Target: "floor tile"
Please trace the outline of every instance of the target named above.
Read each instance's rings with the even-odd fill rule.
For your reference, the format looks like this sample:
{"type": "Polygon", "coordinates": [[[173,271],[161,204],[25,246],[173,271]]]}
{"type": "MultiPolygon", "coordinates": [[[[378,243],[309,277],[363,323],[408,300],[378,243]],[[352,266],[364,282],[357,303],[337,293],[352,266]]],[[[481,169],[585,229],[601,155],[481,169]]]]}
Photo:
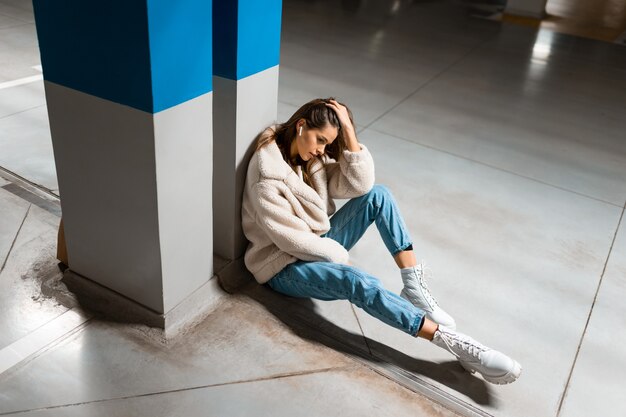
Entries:
{"type": "MultiPolygon", "coordinates": [[[[419,4],[413,5],[408,9],[410,17],[402,13],[379,20],[378,11],[360,10],[357,15],[341,14],[341,7],[335,2],[320,2],[309,7],[301,4],[297,7],[286,5],[281,45],[281,74],[279,96],[281,101],[299,106],[313,97],[335,95],[353,107],[358,123],[366,125],[401,101],[426,82],[494,34],[495,26],[489,25],[488,30],[474,30],[467,28],[454,32],[450,24],[450,30],[430,30],[415,22],[408,24],[408,19],[417,19],[424,24],[433,17],[425,18],[422,12],[425,5],[419,4]],[[423,36],[428,36],[430,42],[419,42],[423,36]]],[[[440,22],[451,21],[449,16],[440,22]]]]}
{"type": "MultiPolygon", "coordinates": [[[[5,28],[0,28],[0,82],[11,81],[29,76],[41,74],[41,72],[32,68],[31,66],[40,65],[40,56],[39,52],[35,26],[33,23],[26,23],[22,25],[5,28]]],[[[0,5],[0,13],[2,13],[2,8],[0,5]]]]}
{"type": "Polygon", "coordinates": [[[33,108],[42,106],[46,104],[45,98],[45,94],[43,85],[43,81],[40,81],[7,88],[0,89],[0,119],[10,115],[16,114],[33,108]]]}
{"type": "Polygon", "coordinates": [[[626,70],[626,58],[622,46],[610,43],[552,32],[547,30],[536,31],[536,29],[518,25],[503,25],[499,34],[484,44],[483,48],[491,50],[497,53],[521,53],[535,49],[538,43],[543,45],[539,48],[554,56],[580,62],[601,62],[605,65],[618,69],[626,70]]]}
{"type": "Polygon", "coordinates": [[[403,416],[431,416],[452,417],[457,415],[396,384],[369,370],[359,367],[276,378],[217,386],[125,399],[120,399],[24,413],[24,417],[63,415],[69,417],[76,416],[87,417],[104,416],[111,417],[132,415],[153,417],[177,415],[194,416],[298,416],[333,416],[358,417],[374,413],[378,416],[398,417],[403,416]]]}
{"type": "Polygon", "coordinates": [[[587,104],[592,103],[604,111],[617,110],[622,107],[624,96],[616,86],[625,85],[626,71],[609,66],[603,60],[578,62],[563,58],[557,54],[552,54],[549,46],[538,42],[536,47],[528,51],[516,51],[516,53],[494,53],[484,48],[474,51],[452,68],[449,73],[439,79],[440,82],[452,82],[454,87],[465,86],[468,92],[473,89],[480,91],[503,90],[517,98],[509,103],[515,109],[518,104],[545,97],[553,96],[561,99],[559,104],[566,104],[570,100],[587,104]]]}
{"type": "Polygon", "coordinates": [[[231,296],[210,316],[191,333],[169,347],[149,343],[135,331],[128,329],[125,325],[95,321],[80,332],[24,366],[0,375],[0,413],[144,394],[206,385],[221,384],[290,373],[342,367],[353,363],[337,352],[315,343],[303,340],[296,336],[260,305],[246,297],[231,296]]]}
{"type": "Polygon", "coordinates": [[[558,70],[572,87],[566,88],[554,79],[550,82],[525,82],[521,76],[510,76],[514,70],[501,70],[501,74],[494,76],[495,68],[505,64],[488,64],[488,57],[482,57],[446,73],[372,125],[373,129],[464,157],[621,206],[626,199],[626,145],[622,138],[626,125],[621,113],[623,99],[618,92],[624,89],[615,86],[625,82],[592,77],[593,73],[588,69],[580,75],[585,82],[575,83],[576,76],[566,75],[562,67],[558,70]],[[593,85],[604,93],[592,94],[593,85]],[[591,87],[577,87],[587,82],[591,87]],[[600,101],[601,94],[606,100],[600,101]]]}
{"type": "Polygon", "coordinates": [[[499,31],[499,24],[487,21],[467,18],[467,10],[462,7],[457,7],[446,1],[436,2],[360,2],[354,6],[329,0],[306,4],[286,3],[284,10],[284,32],[291,34],[307,34],[310,38],[329,39],[343,46],[361,51],[375,51],[379,45],[381,52],[398,51],[403,47],[408,52],[415,52],[410,48],[420,43],[422,47],[429,44],[442,46],[438,42],[447,42],[449,46],[458,45],[464,47],[473,46],[499,31]],[[396,44],[401,37],[401,44],[396,44]],[[427,36],[428,42],[422,40],[427,36]]]}
{"type": "MultiPolygon", "coordinates": [[[[364,337],[352,307],[350,303],[346,300],[330,301],[312,300],[313,306],[313,310],[327,323],[338,327],[337,331],[341,333],[341,337],[345,332],[355,336],[355,340],[364,337]]],[[[364,340],[361,340],[358,346],[364,351],[367,351],[367,346],[364,340]]],[[[332,331],[327,333],[332,334],[332,331]]]]}
{"type": "MultiPolygon", "coordinates": [[[[434,383],[497,416],[552,415],[568,376],[621,211],[617,207],[548,186],[366,129],[360,137],[373,154],[377,165],[377,182],[388,185],[394,193],[413,238],[417,256],[424,259],[434,272],[429,285],[442,307],[455,317],[460,331],[519,360],[524,369],[521,379],[508,387],[493,387],[449,364],[454,358],[445,351],[386,326],[357,309],[365,336],[391,348],[385,356],[434,383]],[[432,362],[443,362],[445,373],[433,370],[432,362]],[[405,354],[419,359],[413,364],[407,362],[405,354]]],[[[378,276],[389,290],[399,292],[402,284],[397,269],[375,231],[372,227],[351,252],[354,264],[378,276]]]]}
{"type": "Polygon", "coordinates": [[[451,39],[450,35],[454,30],[435,29],[425,24],[416,22],[411,27],[419,29],[418,33],[407,33],[397,30],[398,26],[385,22],[370,22],[357,19],[348,21],[344,16],[335,16],[330,12],[318,12],[312,20],[311,12],[300,10],[292,12],[285,6],[285,14],[282,44],[293,43],[299,46],[323,50],[340,48],[345,52],[383,61],[388,58],[402,61],[404,66],[428,64],[441,70],[456,61],[477,45],[484,41],[485,36],[474,40],[472,31],[463,31],[451,39]],[[428,42],[419,41],[428,37],[428,42]]]}
{"type": "Polygon", "coordinates": [[[583,340],[560,416],[567,417],[597,415],[626,415],[626,405],[623,400],[623,389],[626,385],[626,358],[623,353],[626,342],[626,306],[623,301],[626,297],[626,219],[622,219],[622,223],[614,244],[591,316],[586,334],[583,340]]]}
{"type": "Polygon", "coordinates": [[[47,189],[57,189],[58,185],[46,106],[42,106],[0,119],[0,147],[4,150],[0,155],[0,166],[13,172],[47,189]]]}
{"type": "Polygon", "coordinates": [[[390,59],[382,61],[328,48],[315,48],[283,42],[279,86],[279,100],[297,107],[316,97],[336,97],[350,106],[357,117],[356,123],[366,125],[390,109],[438,73],[438,69],[423,63],[420,68],[407,68],[398,58],[392,64],[390,59]]]}
{"type": "MultiPolygon", "coordinates": [[[[58,218],[37,206],[24,203],[19,210],[15,204],[11,210],[4,211],[0,223],[21,213],[22,218],[17,219],[16,231],[21,226],[19,234],[13,243],[13,247],[4,267],[0,273],[0,349],[7,346],[65,312],[67,308],[60,305],[54,300],[45,297],[41,290],[42,282],[59,278],[60,272],[57,267],[56,250],[58,218]],[[29,215],[24,219],[27,211],[29,215]]],[[[6,202],[18,200],[17,204],[24,201],[0,188],[0,206],[6,206],[6,202]]],[[[3,242],[11,234],[0,231],[0,236],[3,242]]]]}
{"type": "Polygon", "coordinates": [[[69,333],[80,330],[83,325],[90,320],[91,316],[83,313],[79,310],[71,309],[42,325],[4,348],[0,349],[0,374],[19,366],[46,349],[60,339],[64,337],[69,333]]]}

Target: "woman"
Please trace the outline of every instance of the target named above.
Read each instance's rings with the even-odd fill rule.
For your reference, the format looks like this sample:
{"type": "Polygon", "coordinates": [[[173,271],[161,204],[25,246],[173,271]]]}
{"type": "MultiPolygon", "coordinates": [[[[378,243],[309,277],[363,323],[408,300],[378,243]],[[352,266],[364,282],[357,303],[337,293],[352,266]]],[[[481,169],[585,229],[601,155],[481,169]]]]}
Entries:
{"type": "Polygon", "coordinates": [[[268,128],[259,137],[257,149],[249,163],[242,207],[242,222],[244,233],[250,242],[245,257],[246,265],[260,284],[267,284],[276,291],[294,297],[309,297],[324,300],[346,299],[382,321],[415,337],[422,337],[452,353],[468,371],[480,373],[487,382],[505,384],[516,380],[522,371],[519,363],[499,352],[486,347],[469,337],[455,331],[455,320],[439,306],[424,283],[422,266],[416,263],[411,240],[393,197],[386,188],[374,185],[374,164],[368,149],[358,142],[351,114],[346,106],[331,98],[313,100],[299,108],[288,121],[268,128]],[[350,265],[348,250],[352,248],[371,223],[375,223],[384,243],[400,269],[404,287],[399,296],[386,290],[378,279],[350,265]],[[334,198],[352,199],[330,218],[335,211],[334,198]]]}

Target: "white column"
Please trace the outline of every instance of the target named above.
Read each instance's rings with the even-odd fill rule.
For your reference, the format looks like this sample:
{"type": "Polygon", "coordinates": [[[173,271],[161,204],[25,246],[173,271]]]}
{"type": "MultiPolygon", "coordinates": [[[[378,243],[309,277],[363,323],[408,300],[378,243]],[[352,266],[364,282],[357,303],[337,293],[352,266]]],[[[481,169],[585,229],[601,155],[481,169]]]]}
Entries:
{"type": "Polygon", "coordinates": [[[122,0],[101,2],[35,0],[34,5],[45,82],[46,94],[63,214],[70,269],[65,277],[66,283],[96,309],[123,319],[163,327],[170,336],[208,312],[220,294],[213,285],[212,167],[213,155],[212,132],[212,4],[204,0],[126,2],[122,0]]]}
{"type": "Polygon", "coordinates": [[[234,287],[249,277],[243,265],[243,257],[247,244],[241,225],[241,203],[248,161],[255,148],[254,140],[260,131],[276,122],[277,114],[281,14],[282,0],[215,0],[214,14],[214,127],[215,149],[213,195],[214,205],[214,232],[215,252],[228,267],[217,272],[224,287],[234,287]]]}

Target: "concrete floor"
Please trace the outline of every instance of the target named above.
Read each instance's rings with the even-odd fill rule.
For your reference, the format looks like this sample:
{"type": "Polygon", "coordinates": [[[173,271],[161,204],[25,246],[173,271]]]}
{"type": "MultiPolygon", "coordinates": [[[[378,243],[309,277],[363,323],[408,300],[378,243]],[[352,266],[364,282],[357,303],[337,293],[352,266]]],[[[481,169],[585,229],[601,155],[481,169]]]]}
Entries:
{"type": "MultiPolygon", "coordinates": [[[[626,306],[626,231],[623,217],[626,198],[626,54],[623,46],[467,17],[466,9],[454,1],[400,2],[395,13],[388,2],[349,2],[285,0],[280,74],[279,117],[283,121],[302,103],[316,96],[335,96],[352,107],[361,139],[375,155],[377,182],[386,184],[395,194],[414,239],[417,252],[434,272],[429,284],[442,306],[456,317],[460,330],[516,358],[525,367],[520,381],[504,387],[494,386],[466,373],[445,352],[386,327],[346,302],[314,302],[284,298],[254,284],[229,299],[189,337],[170,346],[149,342],[141,328],[102,321],[45,296],[59,278],[53,258],[58,214],[46,201],[18,192],[11,182],[0,180],[0,365],[16,356],[26,360],[0,374],[0,415],[290,415],[454,415],[415,391],[423,393],[466,415],[522,416],[626,416],[622,395],[626,380],[626,306]]],[[[32,11],[25,0],[0,0],[0,166],[58,194],[41,82],[35,81],[8,87],[6,83],[39,75],[32,11]]],[[[353,263],[377,275],[393,291],[401,290],[399,275],[373,228],[351,252],[353,263]]]]}

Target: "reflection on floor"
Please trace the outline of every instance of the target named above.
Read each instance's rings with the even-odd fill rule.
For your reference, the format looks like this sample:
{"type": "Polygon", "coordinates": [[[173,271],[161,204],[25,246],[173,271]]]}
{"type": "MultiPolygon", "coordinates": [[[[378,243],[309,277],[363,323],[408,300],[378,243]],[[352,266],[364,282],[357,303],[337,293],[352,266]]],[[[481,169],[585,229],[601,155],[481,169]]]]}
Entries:
{"type": "Polygon", "coordinates": [[[588,38],[613,42],[626,30],[626,1],[620,0],[549,0],[546,9],[549,16],[542,24],[542,28],[554,30],[559,32],[588,38]]]}
{"type": "Polygon", "coordinates": [[[546,7],[547,17],[540,19],[504,14],[506,0],[463,0],[473,16],[491,20],[534,27],[591,39],[626,44],[626,1],[620,0],[548,0],[546,7]]]}

